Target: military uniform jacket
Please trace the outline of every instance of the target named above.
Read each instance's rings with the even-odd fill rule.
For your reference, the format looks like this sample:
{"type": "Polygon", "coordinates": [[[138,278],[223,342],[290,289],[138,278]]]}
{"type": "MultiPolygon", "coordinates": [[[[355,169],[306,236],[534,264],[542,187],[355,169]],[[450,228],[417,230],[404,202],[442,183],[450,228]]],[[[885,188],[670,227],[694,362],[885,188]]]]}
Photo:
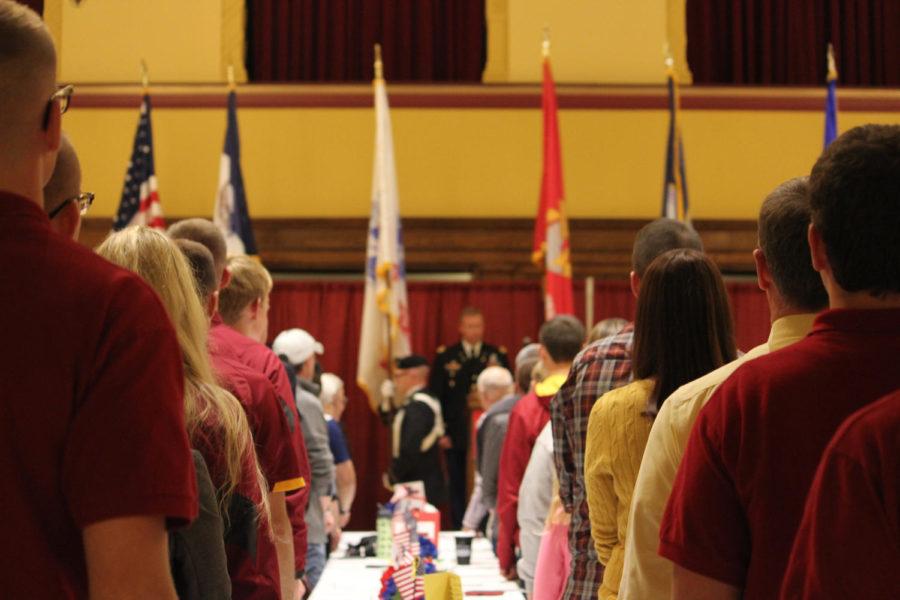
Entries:
{"type": "Polygon", "coordinates": [[[446,347],[442,346],[437,349],[437,354],[431,374],[429,389],[439,398],[443,412],[447,432],[453,443],[454,448],[460,449],[467,448],[469,442],[470,414],[468,396],[474,390],[477,379],[481,372],[489,366],[497,365],[510,368],[505,348],[495,346],[482,342],[479,350],[474,356],[468,356],[462,342],[452,346],[446,347]]]}
{"type": "Polygon", "coordinates": [[[446,501],[446,490],[444,484],[437,441],[444,433],[444,425],[439,402],[426,392],[420,390],[412,393],[402,408],[398,410],[394,417],[392,427],[392,453],[391,476],[394,483],[420,480],[424,482],[427,499],[431,504],[440,504],[446,501]]]}

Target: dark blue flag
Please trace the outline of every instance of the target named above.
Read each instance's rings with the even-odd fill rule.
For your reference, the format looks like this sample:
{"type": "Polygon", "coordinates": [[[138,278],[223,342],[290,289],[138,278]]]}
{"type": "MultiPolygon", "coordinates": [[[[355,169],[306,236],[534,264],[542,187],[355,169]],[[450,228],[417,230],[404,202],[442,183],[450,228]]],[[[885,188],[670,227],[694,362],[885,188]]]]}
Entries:
{"type": "Polygon", "coordinates": [[[236,110],[236,93],[232,91],[228,95],[227,125],[224,148],[220,164],[219,180],[214,212],[213,220],[225,237],[229,255],[237,254],[257,255],[257,248],[250,220],[240,162],[240,148],[236,110]]]}

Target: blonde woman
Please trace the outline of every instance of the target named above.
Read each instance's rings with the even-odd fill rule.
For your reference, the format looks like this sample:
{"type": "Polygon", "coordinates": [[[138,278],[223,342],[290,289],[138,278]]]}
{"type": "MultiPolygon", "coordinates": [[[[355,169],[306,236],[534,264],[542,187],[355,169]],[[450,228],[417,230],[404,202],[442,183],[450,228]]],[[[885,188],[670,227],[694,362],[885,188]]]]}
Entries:
{"type": "Polygon", "coordinates": [[[279,598],[280,583],[274,544],[270,535],[268,509],[263,492],[267,487],[259,468],[247,419],[239,402],[216,383],[206,347],[208,320],[200,301],[191,267],[179,248],[162,233],[145,227],[132,227],[110,235],[97,250],[101,256],[141,276],[159,295],[174,325],[182,354],[184,377],[184,403],[186,427],[191,444],[205,458],[216,491],[225,524],[224,540],[234,597],[279,598]]]}

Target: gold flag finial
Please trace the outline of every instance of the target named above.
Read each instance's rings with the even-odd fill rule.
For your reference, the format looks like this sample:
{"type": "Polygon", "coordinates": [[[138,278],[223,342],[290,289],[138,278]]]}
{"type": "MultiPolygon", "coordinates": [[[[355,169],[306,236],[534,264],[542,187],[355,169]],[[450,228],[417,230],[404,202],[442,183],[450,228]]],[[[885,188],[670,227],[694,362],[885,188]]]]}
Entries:
{"type": "Polygon", "coordinates": [[[375,59],[374,66],[375,80],[383,80],[383,66],[381,50],[381,46],[378,42],[374,45],[375,59]]]}
{"type": "Polygon", "coordinates": [[[142,58],[140,62],[141,70],[141,82],[144,94],[148,93],[149,83],[149,73],[146,61],[142,58]]]}
{"type": "Polygon", "coordinates": [[[827,46],[827,69],[828,69],[826,81],[834,81],[838,79],[838,75],[835,58],[834,57],[834,52],[832,43],[829,42],[827,46]]]}
{"type": "Polygon", "coordinates": [[[228,87],[229,91],[236,91],[236,85],[234,72],[234,68],[233,64],[229,64],[227,68],[227,79],[228,87]]]}
{"type": "Polygon", "coordinates": [[[550,29],[548,25],[543,28],[542,53],[543,58],[545,59],[549,58],[550,54],[550,29]]]}

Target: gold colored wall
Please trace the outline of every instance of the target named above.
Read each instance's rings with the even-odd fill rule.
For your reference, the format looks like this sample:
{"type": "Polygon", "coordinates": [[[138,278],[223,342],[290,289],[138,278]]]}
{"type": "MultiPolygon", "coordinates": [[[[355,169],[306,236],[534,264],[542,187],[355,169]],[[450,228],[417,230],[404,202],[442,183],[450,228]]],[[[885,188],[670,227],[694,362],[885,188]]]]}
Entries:
{"type": "MultiPolygon", "coordinates": [[[[541,112],[533,109],[430,109],[396,108],[392,110],[401,211],[406,216],[531,216],[536,208],[541,166],[541,112]]],[[[373,144],[373,110],[358,108],[247,108],[239,111],[244,173],[251,213],[259,217],[366,216],[369,210],[373,144]]],[[[755,218],[761,199],[774,185],[790,177],[806,173],[821,150],[823,116],[817,111],[683,111],[684,140],[692,215],[697,218],[755,218]]],[[[569,213],[572,217],[652,217],[659,213],[667,116],[663,110],[562,110],[560,115],[565,184],[569,213]]],[[[163,209],[170,216],[211,214],[224,133],[225,112],[219,109],[156,109],[153,114],[156,167],[163,209]]],[[[63,121],[82,159],[85,189],[98,193],[92,214],[112,215],[117,205],[137,119],[137,110],[72,108],[63,121]]],[[[900,113],[841,113],[840,130],[871,121],[900,123],[900,113]]]]}

